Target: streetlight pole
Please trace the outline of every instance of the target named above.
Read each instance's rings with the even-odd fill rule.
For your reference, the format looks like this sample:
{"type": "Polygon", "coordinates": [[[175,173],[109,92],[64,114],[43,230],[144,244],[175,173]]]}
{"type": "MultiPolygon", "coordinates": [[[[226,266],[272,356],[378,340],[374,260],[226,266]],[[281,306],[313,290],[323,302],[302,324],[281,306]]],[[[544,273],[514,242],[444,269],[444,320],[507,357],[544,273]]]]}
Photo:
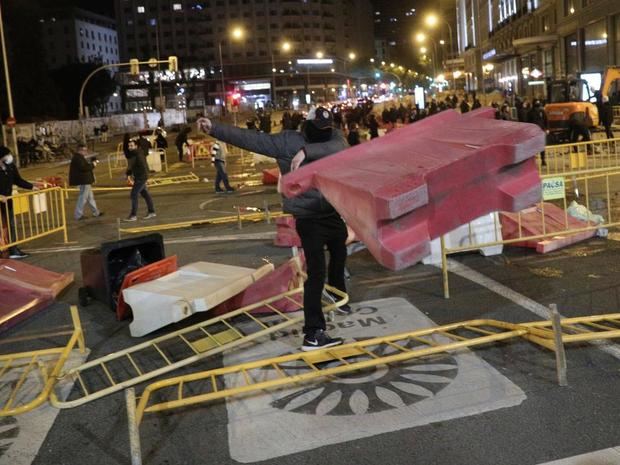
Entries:
{"type": "MultiPolygon", "coordinates": [[[[159,89],[160,103],[159,101],[160,118],[162,123],[162,127],[166,126],[165,125],[164,120],[164,107],[165,109],[163,97],[161,67],[159,62],[157,66],[158,74],[160,75],[158,76],[159,80],[159,89]]],[[[160,56],[160,48],[159,31],[157,18],[155,23],[156,33],[156,51],[158,63],[161,59],[160,56]]]]}
{"type": "MultiPolygon", "coordinates": [[[[5,77],[7,90],[7,98],[9,113],[9,117],[14,120],[15,117],[13,104],[9,70],[7,56],[4,32],[3,17],[2,18],[1,6],[0,8],[0,34],[2,53],[4,64],[5,77]]],[[[13,150],[15,157],[17,166],[20,167],[20,161],[17,143],[15,126],[11,128],[12,141],[13,143],[13,150]]]]}
{"type": "Polygon", "coordinates": [[[222,115],[223,117],[226,113],[226,93],[225,89],[224,68],[222,54],[222,44],[221,40],[218,42],[219,52],[220,67],[221,75],[222,101],[222,115]]]}

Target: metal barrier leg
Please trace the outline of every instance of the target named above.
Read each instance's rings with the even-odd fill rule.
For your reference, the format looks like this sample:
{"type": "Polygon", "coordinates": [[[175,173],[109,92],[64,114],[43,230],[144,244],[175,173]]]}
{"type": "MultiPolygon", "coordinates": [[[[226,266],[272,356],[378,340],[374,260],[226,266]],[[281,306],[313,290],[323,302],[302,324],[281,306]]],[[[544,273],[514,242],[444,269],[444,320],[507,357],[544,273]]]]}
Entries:
{"type": "Polygon", "coordinates": [[[135,388],[129,388],[125,390],[128,419],[128,425],[130,445],[131,463],[133,465],[142,465],[140,440],[139,431],[139,426],[136,420],[136,413],[135,388]]]}
{"type": "Polygon", "coordinates": [[[443,282],[444,298],[449,300],[450,296],[449,290],[448,273],[447,257],[446,255],[444,235],[440,236],[440,241],[442,260],[442,268],[443,282]]]}
{"type": "Polygon", "coordinates": [[[566,361],[565,350],[562,338],[562,331],[560,317],[559,313],[558,313],[556,304],[550,304],[549,308],[550,310],[552,326],[553,330],[556,359],[556,367],[559,386],[568,386],[566,371],[567,369],[566,361]]]}

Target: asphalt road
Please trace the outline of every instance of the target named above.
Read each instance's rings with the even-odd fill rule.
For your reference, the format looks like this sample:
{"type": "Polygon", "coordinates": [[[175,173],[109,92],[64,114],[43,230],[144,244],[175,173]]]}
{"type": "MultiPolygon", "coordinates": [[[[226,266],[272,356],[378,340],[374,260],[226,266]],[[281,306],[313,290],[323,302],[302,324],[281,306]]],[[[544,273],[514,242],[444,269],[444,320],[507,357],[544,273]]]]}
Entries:
{"type": "MultiPolygon", "coordinates": [[[[282,408],[283,393],[263,393],[238,400],[222,401],[146,416],[140,430],[144,464],[229,464],[238,463],[293,464],[389,464],[532,465],[619,446],[620,352],[614,343],[600,346],[585,343],[567,348],[569,386],[557,386],[554,354],[526,341],[518,340],[484,346],[420,365],[393,366],[354,378],[332,379],[305,391],[301,388],[284,391],[293,401],[282,408]]],[[[501,256],[485,257],[474,253],[451,257],[451,299],[444,300],[440,269],[419,264],[397,273],[381,268],[366,250],[354,254],[348,260],[350,297],[356,311],[351,317],[337,317],[333,331],[350,339],[400,332],[417,324],[444,324],[483,317],[519,323],[541,319],[547,305],[556,303],[561,314],[568,317],[618,312],[620,246],[613,233],[608,239],[593,239],[543,256],[523,248],[506,248],[501,256]]],[[[25,444],[12,464],[129,464],[130,456],[124,395],[119,393],[77,408],[54,412],[49,432],[36,430],[37,416],[27,424],[3,423],[0,465],[21,437],[25,444]]],[[[14,336],[67,323],[67,306],[77,303],[77,289],[81,286],[80,251],[118,236],[117,219],[127,214],[128,193],[97,193],[97,200],[106,216],[72,223],[67,246],[54,237],[31,245],[29,263],[57,271],[74,271],[77,281],[54,306],[6,334],[14,336]]],[[[235,223],[164,232],[167,255],[177,254],[180,265],[200,260],[258,268],[266,258],[278,264],[290,257],[290,250],[272,245],[273,225],[246,223],[240,231],[235,223]]],[[[252,206],[278,202],[274,187],[245,186],[231,196],[215,196],[209,183],[153,188],[159,224],[210,215],[230,214],[237,205],[252,206]]],[[[80,309],[91,359],[136,344],[129,334],[127,321],[117,322],[113,313],[98,301],[80,309]]],[[[233,363],[236,357],[253,356],[255,350],[275,355],[284,347],[294,351],[302,339],[292,331],[235,352],[187,367],[176,374],[233,363]]],[[[202,166],[198,176],[212,179],[212,167],[202,166]]],[[[242,175],[238,159],[230,167],[231,175],[242,175]]]]}

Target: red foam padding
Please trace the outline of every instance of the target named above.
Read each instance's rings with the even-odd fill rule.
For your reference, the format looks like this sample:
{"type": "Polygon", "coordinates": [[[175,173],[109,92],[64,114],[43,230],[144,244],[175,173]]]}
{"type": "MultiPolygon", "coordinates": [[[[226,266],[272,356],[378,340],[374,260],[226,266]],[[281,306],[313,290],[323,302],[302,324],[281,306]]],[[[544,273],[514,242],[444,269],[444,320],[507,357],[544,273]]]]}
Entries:
{"type": "Polygon", "coordinates": [[[497,210],[517,211],[540,200],[540,181],[533,156],[544,148],[545,134],[535,125],[494,120],[492,111],[484,109],[466,115],[450,112],[444,112],[389,134],[309,164],[283,177],[282,188],[285,195],[293,196],[312,188],[318,188],[339,212],[380,263],[392,269],[401,269],[417,262],[430,252],[430,240],[482,215],[497,210]]]}
{"type": "Polygon", "coordinates": [[[0,332],[4,331],[42,310],[49,306],[53,302],[54,298],[49,292],[42,293],[34,289],[21,286],[12,282],[0,281],[0,332]]]}
{"type": "Polygon", "coordinates": [[[503,238],[507,240],[523,237],[541,235],[545,233],[556,233],[556,236],[542,239],[534,239],[527,241],[521,241],[509,244],[515,246],[533,248],[539,253],[547,253],[572,244],[591,238],[596,234],[596,230],[568,234],[563,232],[570,229],[579,229],[594,225],[570,216],[562,209],[550,203],[544,202],[544,230],[543,226],[543,211],[540,205],[529,208],[521,212],[521,224],[519,228],[519,213],[501,212],[499,216],[501,222],[503,238]]]}
{"type": "Polygon", "coordinates": [[[276,236],[274,240],[274,245],[282,247],[301,247],[301,240],[298,234],[297,235],[295,220],[292,216],[284,216],[276,218],[276,236]]]}
{"type": "MultiPolygon", "coordinates": [[[[56,297],[67,287],[74,282],[74,272],[57,273],[16,260],[6,259],[0,259],[0,282],[15,284],[24,288],[31,289],[43,295],[48,295],[52,298],[56,297]]],[[[4,295],[1,299],[4,300],[4,295]]]]}
{"type": "MultiPolygon", "coordinates": [[[[295,288],[300,279],[298,275],[299,270],[294,258],[276,268],[272,272],[256,281],[243,291],[218,305],[211,310],[214,316],[218,316],[243,307],[248,306],[295,288]]],[[[290,296],[295,302],[285,298],[274,302],[271,304],[281,312],[291,312],[299,310],[303,307],[303,296],[301,294],[290,296]]],[[[255,309],[251,313],[272,313],[272,310],[267,307],[263,306],[255,309]]],[[[300,258],[303,267],[303,255],[300,258]]]]}

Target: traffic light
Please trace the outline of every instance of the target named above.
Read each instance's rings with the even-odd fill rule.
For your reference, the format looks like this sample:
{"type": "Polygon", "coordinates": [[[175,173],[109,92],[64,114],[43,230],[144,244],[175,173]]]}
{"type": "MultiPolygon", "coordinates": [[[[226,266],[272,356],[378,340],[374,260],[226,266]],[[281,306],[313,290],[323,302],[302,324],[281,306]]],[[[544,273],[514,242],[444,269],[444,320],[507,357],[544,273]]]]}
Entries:
{"type": "Polygon", "coordinates": [[[169,71],[173,72],[177,72],[178,70],[178,58],[175,56],[169,56],[168,58],[169,68],[168,66],[169,71]]]}
{"type": "Polygon", "coordinates": [[[241,98],[241,94],[237,92],[236,92],[232,94],[231,99],[231,105],[234,107],[238,107],[240,103],[241,98]]]}
{"type": "Polygon", "coordinates": [[[130,62],[130,74],[135,75],[139,74],[139,60],[137,59],[130,59],[129,64],[130,62]]]}

